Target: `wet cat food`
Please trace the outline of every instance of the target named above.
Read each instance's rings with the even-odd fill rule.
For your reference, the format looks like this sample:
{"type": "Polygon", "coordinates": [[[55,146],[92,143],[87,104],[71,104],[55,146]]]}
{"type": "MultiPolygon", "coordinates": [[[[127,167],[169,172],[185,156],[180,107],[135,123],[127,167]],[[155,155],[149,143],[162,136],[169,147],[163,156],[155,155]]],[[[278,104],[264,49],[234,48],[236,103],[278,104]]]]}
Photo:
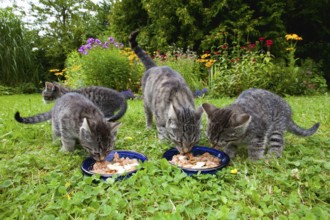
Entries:
{"type": "Polygon", "coordinates": [[[185,155],[180,154],[174,155],[170,163],[177,165],[184,168],[199,169],[205,169],[212,168],[216,167],[220,165],[220,159],[217,157],[207,152],[206,153],[199,155],[194,156],[192,153],[184,154],[185,155]]]}
{"type": "Polygon", "coordinates": [[[139,164],[139,162],[136,158],[132,159],[125,157],[119,158],[119,157],[118,153],[115,153],[112,161],[104,161],[96,162],[93,166],[93,170],[92,168],[91,172],[101,174],[121,174],[127,172],[134,171],[139,164]]]}

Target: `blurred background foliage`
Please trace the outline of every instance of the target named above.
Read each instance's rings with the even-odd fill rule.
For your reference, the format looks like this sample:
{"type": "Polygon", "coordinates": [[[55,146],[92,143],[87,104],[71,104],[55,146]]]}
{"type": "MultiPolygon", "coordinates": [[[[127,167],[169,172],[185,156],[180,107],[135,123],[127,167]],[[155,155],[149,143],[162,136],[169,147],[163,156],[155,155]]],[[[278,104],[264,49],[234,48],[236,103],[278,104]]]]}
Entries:
{"type": "Polygon", "coordinates": [[[139,78],[143,72],[143,67],[137,62],[132,66],[129,53],[121,53],[117,50],[96,49],[86,56],[76,51],[90,38],[103,40],[111,36],[124,45],[123,49],[128,46],[128,36],[133,30],[140,29],[139,44],[152,55],[159,64],[170,65],[184,76],[193,90],[206,88],[215,96],[229,95],[233,96],[248,86],[264,87],[282,94],[308,94],[325,91],[325,81],[330,84],[330,15],[330,2],[326,0],[313,1],[301,0],[265,0],[261,1],[241,0],[194,0],[190,1],[182,0],[165,1],[157,0],[103,0],[96,4],[90,0],[39,0],[38,4],[31,4],[32,21],[23,21],[28,12],[14,4],[13,8],[0,9],[1,29],[0,50],[1,66],[0,82],[2,86],[21,87],[20,91],[32,92],[42,87],[45,81],[65,81],[69,85],[74,87],[92,84],[99,84],[120,90],[131,89],[135,92],[139,92],[139,78]],[[271,48],[264,46],[254,51],[254,55],[238,52],[238,48],[260,42],[260,38],[272,40],[271,48]],[[284,35],[295,33],[302,37],[290,54],[287,50],[288,44],[284,35]],[[196,60],[209,53],[213,56],[214,63],[208,63],[194,62],[185,51],[194,51],[196,60]],[[260,67],[251,65],[249,59],[254,56],[264,56],[269,52],[270,62],[259,61],[260,67]],[[227,44],[231,58],[225,55],[215,56],[223,46],[227,44]],[[74,80],[80,74],[98,79],[86,78],[83,83],[74,80]],[[234,65],[227,65],[229,60],[238,58],[242,60],[234,65]],[[81,69],[74,75],[71,67],[82,64],[81,69]],[[93,63],[91,56],[102,58],[96,59],[99,63],[93,63]],[[53,69],[57,69],[64,74],[54,74],[53,69]],[[182,65],[189,67],[182,69],[182,65]],[[165,55],[167,59],[160,58],[165,55]]]}

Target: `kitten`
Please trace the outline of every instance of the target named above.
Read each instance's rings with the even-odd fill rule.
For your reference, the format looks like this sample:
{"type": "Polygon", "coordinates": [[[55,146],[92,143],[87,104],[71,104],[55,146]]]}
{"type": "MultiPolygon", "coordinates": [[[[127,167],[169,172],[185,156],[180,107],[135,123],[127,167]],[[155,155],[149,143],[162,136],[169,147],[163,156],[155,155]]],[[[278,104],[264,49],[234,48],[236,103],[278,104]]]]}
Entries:
{"type": "Polygon", "coordinates": [[[141,48],[136,41],[138,31],[134,31],[130,36],[129,40],[132,48],[144,65],[146,69],[142,79],[142,85],[144,105],[146,120],[146,127],[151,129],[152,125],[153,114],[155,116],[159,139],[168,138],[174,142],[180,153],[185,153],[190,152],[192,146],[198,142],[200,138],[201,118],[203,111],[202,106],[195,110],[193,95],[181,75],[167,66],[157,66],[154,62],[141,48]]]}
{"type": "Polygon", "coordinates": [[[294,134],[302,136],[309,136],[315,133],[320,125],[317,123],[311,128],[306,130],[298,126],[292,119],[292,114],[291,109],[285,100],[277,95],[265,90],[259,89],[250,89],[241,93],[234,103],[221,109],[205,102],[202,106],[208,117],[207,128],[207,135],[209,140],[212,145],[220,147],[225,147],[224,151],[232,158],[235,156],[238,144],[247,145],[248,153],[250,159],[255,160],[263,158],[267,149],[267,154],[281,157],[284,145],[284,140],[283,135],[286,130],[294,134]],[[268,149],[265,148],[269,145],[268,149]]]}
{"type": "Polygon", "coordinates": [[[59,99],[56,102],[54,106],[50,111],[33,116],[22,118],[19,112],[16,112],[15,117],[16,121],[27,124],[33,124],[51,119],[52,121],[53,140],[60,136],[61,140],[62,146],[61,151],[73,151],[77,140],[78,140],[83,148],[97,161],[104,160],[106,156],[113,148],[115,143],[117,132],[120,122],[109,122],[105,119],[101,110],[88,99],[84,96],[77,93],[71,93],[71,92],[64,95],[59,99]]]}
{"type": "Polygon", "coordinates": [[[120,93],[115,90],[108,88],[97,86],[92,86],[79,89],[75,90],[70,90],[66,88],[55,82],[51,83],[46,81],[45,88],[42,92],[43,99],[45,103],[49,103],[51,101],[55,100],[65,94],[69,92],[75,92],[83,95],[93,102],[94,104],[98,106],[105,116],[109,121],[115,121],[121,118],[126,112],[127,108],[127,104],[126,99],[123,94],[120,93]]]}

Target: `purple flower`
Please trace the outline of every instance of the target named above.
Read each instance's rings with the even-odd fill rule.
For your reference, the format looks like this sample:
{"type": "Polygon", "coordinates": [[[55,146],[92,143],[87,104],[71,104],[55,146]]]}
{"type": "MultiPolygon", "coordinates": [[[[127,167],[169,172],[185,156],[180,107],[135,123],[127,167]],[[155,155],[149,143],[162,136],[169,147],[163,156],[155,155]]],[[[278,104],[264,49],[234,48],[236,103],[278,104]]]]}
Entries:
{"type": "Polygon", "coordinates": [[[95,44],[100,45],[103,43],[98,39],[95,39],[95,44]]]}
{"type": "Polygon", "coordinates": [[[201,90],[196,90],[194,93],[194,97],[197,98],[198,97],[202,97],[207,91],[208,93],[208,89],[206,88],[205,88],[201,90]]]}
{"type": "Polygon", "coordinates": [[[92,48],[91,44],[87,44],[86,46],[85,44],[85,48],[89,50],[90,49],[92,48]]]}
{"type": "Polygon", "coordinates": [[[109,42],[108,41],[104,42],[104,43],[102,47],[105,48],[109,48],[109,42]]]}
{"type": "Polygon", "coordinates": [[[78,50],[79,53],[81,54],[85,54],[86,56],[87,52],[87,49],[86,51],[85,45],[82,45],[78,50]]]}
{"type": "Polygon", "coordinates": [[[119,48],[123,48],[124,46],[123,42],[122,44],[121,42],[119,45],[119,48]]]}
{"type": "Polygon", "coordinates": [[[94,38],[88,38],[87,40],[87,44],[93,44],[95,40],[94,38]]]}
{"type": "Polygon", "coordinates": [[[205,88],[203,89],[202,90],[203,94],[204,93],[208,92],[208,90],[209,89],[205,88]]]}
{"type": "Polygon", "coordinates": [[[108,39],[108,40],[110,43],[114,43],[114,38],[110,36],[108,39]]]}

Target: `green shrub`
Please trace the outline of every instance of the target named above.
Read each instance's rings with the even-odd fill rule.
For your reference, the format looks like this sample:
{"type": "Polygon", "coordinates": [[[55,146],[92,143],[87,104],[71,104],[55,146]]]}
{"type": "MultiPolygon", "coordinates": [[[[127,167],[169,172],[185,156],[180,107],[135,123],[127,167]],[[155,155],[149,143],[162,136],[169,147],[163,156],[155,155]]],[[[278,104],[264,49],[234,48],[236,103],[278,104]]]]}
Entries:
{"type": "Polygon", "coordinates": [[[10,95],[19,94],[23,92],[17,87],[11,87],[0,85],[0,96],[5,95],[10,95]]]}
{"type": "Polygon", "coordinates": [[[206,74],[202,72],[199,65],[196,61],[197,57],[196,53],[188,49],[185,53],[182,49],[171,46],[165,54],[156,53],[154,58],[157,65],[165,65],[170,67],[174,70],[181,74],[184,79],[189,87],[192,91],[196,91],[205,87],[206,85],[206,79],[205,81],[206,74]]]}
{"type": "Polygon", "coordinates": [[[140,87],[140,81],[143,71],[141,66],[132,64],[129,58],[130,52],[126,49],[124,50],[120,44],[116,42],[111,38],[103,43],[100,40],[91,38],[87,40],[87,44],[82,46],[79,50],[80,54],[75,51],[69,54],[66,64],[67,64],[66,77],[66,84],[72,87],[78,87],[94,85],[107,87],[115,89],[119,91],[130,89],[134,92],[138,91],[140,87]]]}

